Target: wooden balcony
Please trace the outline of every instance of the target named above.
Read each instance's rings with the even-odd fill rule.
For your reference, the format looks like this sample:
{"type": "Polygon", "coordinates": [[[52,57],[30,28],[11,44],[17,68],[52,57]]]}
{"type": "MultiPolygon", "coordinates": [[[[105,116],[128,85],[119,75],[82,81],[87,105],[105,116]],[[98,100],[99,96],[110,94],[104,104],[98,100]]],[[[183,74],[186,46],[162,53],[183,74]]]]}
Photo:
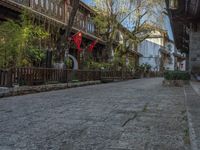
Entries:
{"type": "MultiPolygon", "coordinates": [[[[55,2],[55,0],[1,0],[4,2],[10,5],[12,5],[18,8],[27,9],[33,11],[33,12],[43,16],[44,17],[51,20],[61,24],[65,26],[67,25],[70,13],[70,12],[72,9],[72,7],[64,1],[59,2],[55,2]]],[[[83,31],[86,35],[93,37],[91,38],[97,38],[97,31],[91,17],[90,17],[79,11],[78,10],[77,15],[74,24],[73,30],[74,29],[79,31],[83,31]]]]}

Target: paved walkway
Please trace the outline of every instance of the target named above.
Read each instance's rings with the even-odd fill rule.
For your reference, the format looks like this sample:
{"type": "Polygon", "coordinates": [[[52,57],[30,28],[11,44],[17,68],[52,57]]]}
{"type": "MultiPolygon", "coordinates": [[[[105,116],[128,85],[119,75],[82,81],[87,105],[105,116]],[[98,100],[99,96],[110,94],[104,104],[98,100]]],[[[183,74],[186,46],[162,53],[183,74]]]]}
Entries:
{"type": "Polygon", "coordinates": [[[191,86],[189,86],[185,87],[186,101],[187,110],[188,114],[189,124],[190,131],[191,143],[192,150],[200,150],[200,82],[191,82],[191,86]]]}
{"type": "Polygon", "coordinates": [[[0,99],[0,150],[76,150],[189,150],[189,136],[184,98],[184,88],[175,88],[161,87],[162,78],[156,79],[151,79],[135,80],[124,82],[97,85],[57,91],[0,99]]]}

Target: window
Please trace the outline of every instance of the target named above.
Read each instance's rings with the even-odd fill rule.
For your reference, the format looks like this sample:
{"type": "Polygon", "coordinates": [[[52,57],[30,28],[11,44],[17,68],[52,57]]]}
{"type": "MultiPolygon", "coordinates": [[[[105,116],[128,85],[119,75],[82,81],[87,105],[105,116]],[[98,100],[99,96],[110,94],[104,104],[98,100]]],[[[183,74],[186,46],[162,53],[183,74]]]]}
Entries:
{"type": "Polygon", "coordinates": [[[178,7],[178,0],[170,0],[169,5],[170,9],[177,9],[178,7]]]}
{"type": "MultiPolygon", "coordinates": [[[[67,23],[69,19],[69,11],[67,11],[66,15],[67,23]]],[[[75,25],[75,22],[74,23],[75,25]]]]}
{"type": "Polygon", "coordinates": [[[38,0],[35,0],[35,4],[38,5],[39,1],[38,3],[38,0]]]}
{"type": "Polygon", "coordinates": [[[173,58],[171,56],[168,60],[169,65],[170,64],[173,64],[173,58]]]}
{"type": "Polygon", "coordinates": [[[23,4],[23,0],[19,0],[17,1],[21,4],[23,4]]]}
{"type": "Polygon", "coordinates": [[[41,0],[41,6],[44,7],[44,0],[41,0]]]}
{"type": "Polygon", "coordinates": [[[51,4],[51,11],[53,11],[54,5],[52,1],[51,4]]]}
{"type": "Polygon", "coordinates": [[[55,13],[57,16],[58,12],[58,7],[56,3],[55,5],[55,13]]]}
{"type": "Polygon", "coordinates": [[[90,22],[89,31],[92,32],[92,24],[90,22]]]}
{"type": "Polygon", "coordinates": [[[49,0],[46,0],[46,8],[48,11],[49,7],[49,0]]]}
{"type": "Polygon", "coordinates": [[[62,16],[62,6],[61,8],[60,6],[59,11],[60,16],[62,16]]]}
{"type": "Polygon", "coordinates": [[[94,32],[95,27],[93,21],[91,24],[91,32],[94,32]]]}
{"type": "Polygon", "coordinates": [[[90,32],[90,22],[88,22],[87,27],[87,31],[90,32]]]}
{"type": "Polygon", "coordinates": [[[83,20],[83,28],[85,28],[85,20],[83,20]]]}
{"type": "Polygon", "coordinates": [[[90,25],[90,32],[94,32],[95,31],[95,27],[93,22],[91,20],[90,25]]]}

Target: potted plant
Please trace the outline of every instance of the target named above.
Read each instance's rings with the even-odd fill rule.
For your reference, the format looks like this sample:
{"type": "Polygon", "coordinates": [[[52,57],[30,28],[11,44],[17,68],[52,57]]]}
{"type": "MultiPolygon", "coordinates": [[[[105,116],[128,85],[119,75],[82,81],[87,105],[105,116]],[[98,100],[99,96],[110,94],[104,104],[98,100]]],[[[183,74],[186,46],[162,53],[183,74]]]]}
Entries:
{"type": "Polygon", "coordinates": [[[189,84],[190,76],[189,72],[183,71],[165,71],[164,74],[164,78],[163,85],[166,86],[184,86],[185,84],[189,84]]]}
{"type": "Polygon", "coordinates": [[[150,77],[151,65],[149,64],[144,64],[144,68],[145,72],[144,70],[145,74],[146,75],[144,76],[149,78],[150,77]]]}
{"type": "Polygon", "coordinates": [[[144,74],[145,68],[143,64],[136,67],[136,73],[139,77],[140,78],[144,78],[144,74]]]}

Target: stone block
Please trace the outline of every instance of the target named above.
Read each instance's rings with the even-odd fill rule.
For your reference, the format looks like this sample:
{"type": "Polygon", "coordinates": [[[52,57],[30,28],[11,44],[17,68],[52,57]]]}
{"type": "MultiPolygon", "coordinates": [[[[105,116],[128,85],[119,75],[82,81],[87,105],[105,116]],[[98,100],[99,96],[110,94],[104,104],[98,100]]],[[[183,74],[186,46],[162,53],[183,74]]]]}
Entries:
{"type": "Polygon", "coordinates": [[[200,41],[199,43],[200,39],[200,31],[196,32],[192,32],[190,35],[190,63],[189,61],[190,66],[190,70],[191,72],[195,71],[193,69],[194,66],[200,66],[200,41]]]}
{"type": "Polygon", "coordinates": [[[181,80],[163,80],[163,86],[170,87],[175,87],[173,86],[178,87],[183,87],[185,85],[189,84],[189,81],[181,80]]]}

